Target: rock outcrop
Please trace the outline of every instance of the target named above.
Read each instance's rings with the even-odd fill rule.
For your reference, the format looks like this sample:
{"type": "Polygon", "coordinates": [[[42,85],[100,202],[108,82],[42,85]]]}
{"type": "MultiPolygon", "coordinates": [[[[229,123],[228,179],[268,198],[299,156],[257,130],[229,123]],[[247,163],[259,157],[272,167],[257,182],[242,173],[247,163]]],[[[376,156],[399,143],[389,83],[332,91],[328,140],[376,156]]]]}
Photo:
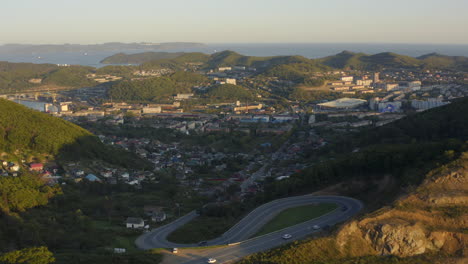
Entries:
{"type": "Polygon", "coordinates": [[[440,252],[452,255],[457,255],[463,258],[468,258],[468,235],[466,231],[468,227],[468,156],[466,152],[460,159],[450,165],[429,174],[427,180],[416,190],[398,201],[390,208],[385,208],[362,219],[348,224],[341,229],[336,238],[337,244],[343,253],[353,247],[359,246],[362,250],[362,255],[369,254],[371,250],[380,255],[394,255],[404,257],[434,252],[440,252]]]}

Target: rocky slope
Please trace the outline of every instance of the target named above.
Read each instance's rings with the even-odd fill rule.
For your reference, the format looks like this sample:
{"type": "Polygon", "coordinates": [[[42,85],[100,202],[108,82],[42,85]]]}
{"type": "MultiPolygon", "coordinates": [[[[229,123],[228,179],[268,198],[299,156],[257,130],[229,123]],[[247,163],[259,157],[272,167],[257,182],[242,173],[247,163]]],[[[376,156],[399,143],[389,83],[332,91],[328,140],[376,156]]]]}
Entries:
{"type": "Polygon", "coordinates": [[[468,258],[468,251],[465,246],[468,241],[468,235],[466,231],[468,227],[468,153],[465,153],[460,159],[429,174],[427,179],[417,190],[406,197],[398,200],[392,208],[385,208],[359,221],[353,222],[342,229],[337,238],[337,244],[342,245],[349,243],[349,238],[357,236],[362,239],[376,252],[383,255],[395,255],[404,257],[433,252],[441,252],[449,254],[459,254],[468,258]]]}

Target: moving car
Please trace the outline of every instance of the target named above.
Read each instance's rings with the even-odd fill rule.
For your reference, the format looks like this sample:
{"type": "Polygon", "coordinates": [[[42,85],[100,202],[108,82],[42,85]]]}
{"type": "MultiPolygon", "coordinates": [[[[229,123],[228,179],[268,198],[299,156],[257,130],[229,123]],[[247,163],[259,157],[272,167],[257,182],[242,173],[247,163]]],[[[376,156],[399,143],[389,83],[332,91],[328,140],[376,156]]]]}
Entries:
{"type": "Polygon", "coordinates": [[[281,237],[284,239],[289,239],[293,236],[289,234],[285,234],[281,237]]]}
{"type": "Polygon", "coordinates": [[[314,224],[313,229],[316,230],[320,229],[320,226],[316,225],[315,226],[314,224]]]}
{"type": "Polygon", "coordinates": [[[178,253],[178,248],[173,248],[172,251],[172,253],[178,253]]]}
{"type": "Polygon", "coordinates": [[[214,258],[209,258],[207,261],[207,263],[215,263],[217,260],[214,258]]]}
{"type": "Polygon", "coordinates": [[[202,241],[197,244],[200,246],[202,246],[207,245],[207,241],[202,241]]]}

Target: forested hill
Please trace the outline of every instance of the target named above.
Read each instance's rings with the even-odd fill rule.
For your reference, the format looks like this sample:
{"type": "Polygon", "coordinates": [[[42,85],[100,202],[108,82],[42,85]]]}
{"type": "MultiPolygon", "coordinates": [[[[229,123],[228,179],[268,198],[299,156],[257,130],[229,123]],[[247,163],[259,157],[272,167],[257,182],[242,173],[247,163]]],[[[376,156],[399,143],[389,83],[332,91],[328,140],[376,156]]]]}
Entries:
{"type": "Polygon", "coordinates": [[[101,143],[99,139],[86,130],[67,121],[27,108],[26,107],[4,99],[0,99],[0,152],[18,156],[18,158],[28,158],[36,156],[47,156],[51,159],[56,158],[60,160],[97,159],[124,166],[146,166],[147,164],[131,154],[110,148],[101,143]]]}
{"type": "Polygon", "coordinates": [[[460,56],[456,57],[442,55],[434,53],[421,56],[417,58],[412,57],[389,52],[387,52],[370,55],[362,53],[355,53],[348,51],[344,51],[338,54],[320,59],[316,60],[325,65],[335,68],[357,70],[378,70],[384,68],[403,68],[438,69],[445,69],[464,70],[468,69],[468,58],[460,56]]]}
{"type": "Polygon", "coordinates": [[[264,57],[248,56],[242,55],[233,51],[222,51],[211,55],[209,60],[207,63],[207,67],[213,68],[227,66],[235,66],[237,65],[242,66],[253,67],[261,69],[265,69],[270,68],[277,65],[295,63],[306,63],[311,61],[305,57],[299,56],[282,56],[264,57]]]}
{"type": "Polygon", "coordinates": [[[223,51],[209,55],[197,52],[187,53],[179,52],[179,53],[149,52],[133,54],[125,54],[121,53],[113,55],[102,60],[101,63],[110,64],[128,63],[137,64],[142,64],[142,68],[149,68],[157,66],[171,68],[181,67],[188,63],[201,63],[203,68],[214,68],[226,66],[242,66],[253,67],[261,69],[268,69],[278,65],[296,63],[312,63],[312,60],[306,58],[301,56],[283,56],[263,57],[247,56],[231,51],[223,51]]]}
{"type": "Polygon", "coordinates": [[[95,68],[75,65],[67,67],[62,67],[52,64],[15,63],[0,61],[0,93],[9,93],[21,91],[27,89],[34,89],[41,86],[56,87],[83,87],[96,85],[96,82],[86,77],[87,74],[94,72],[95,68]],[[39,83],[31,82],[34,78],[41,81],[39,83]]]}
{"type": "Polygon", "coordinates": [[[241,66],[254,67],[261,71],[265,71],[271,69],[276,66],[293,65],[307,66],[315,71],[329,70],[329,68],[359,70],[373,70],[385,68],[394,68],[445,69],[464,70],[468,70],[468,58],[461,56],[448,56],[432,53],[415,58],[390,52],[386,52],[370,55],[363,53],[356,53],[348,51],[344,51],[338,54],[318,59],[310,59],[300,56],[279,56],[265,57],[247,56],[231,51],[227,50],[209,55],[201,53],[172,53],[148,52],[128,55],[120,53],[106,58],[101,62],[106,63],[139,63],[146,68],[153,66],[165,66],[173,69],[176,64],[180,66],[186,63],[193,63],[197,62],[203,65],[202,68],[214,68],[226,66],[241,66]]]}

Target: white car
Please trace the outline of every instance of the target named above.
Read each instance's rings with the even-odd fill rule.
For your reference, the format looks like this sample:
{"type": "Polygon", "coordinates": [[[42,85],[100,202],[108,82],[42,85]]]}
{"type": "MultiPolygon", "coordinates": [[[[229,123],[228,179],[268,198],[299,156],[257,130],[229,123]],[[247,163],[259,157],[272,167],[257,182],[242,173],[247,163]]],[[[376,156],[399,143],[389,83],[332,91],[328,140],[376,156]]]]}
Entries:
{"type": "Polygon", "coordinates": [[[293,236],[289,234],[285,234],[281,237],[284,239],[289,239],[293,236]]]}
{"type": "Polygon", "coordinates": [[[320,226],[316,225],[315,226],[314,224],[313,229],[316,230],[320,229],[320,226]]]}
{"type": "Polygon", "coordinates": [[[214,258],[209,258],[207,261],[207,263],[215,263],[217,260],[214,258]]]}

